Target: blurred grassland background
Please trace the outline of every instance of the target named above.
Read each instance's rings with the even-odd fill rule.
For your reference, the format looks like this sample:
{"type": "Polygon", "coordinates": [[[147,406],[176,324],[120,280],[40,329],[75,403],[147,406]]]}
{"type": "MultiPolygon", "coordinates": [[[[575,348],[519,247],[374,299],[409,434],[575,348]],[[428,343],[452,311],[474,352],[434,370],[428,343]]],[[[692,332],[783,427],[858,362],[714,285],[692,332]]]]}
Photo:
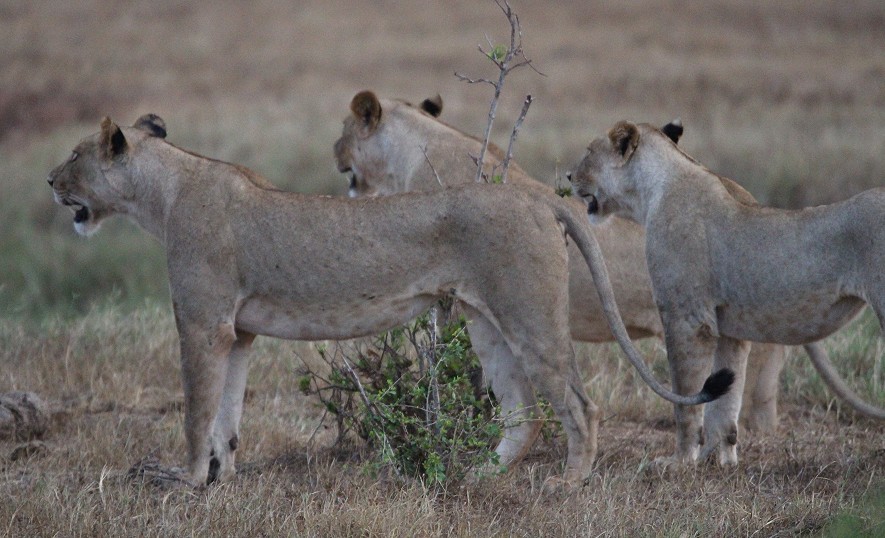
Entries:
{"type": "MultiPolygon", "coordinates": [[[[244,415],[241,475],[233,485],[215,488],[198,505],[185,494],[162,498],[126,485],[98,485],[108,469],[122,469],[149,452],[167,463],[179,463],[183,452],[177,355],[162,249],[154,240],[123,219],[108,222],[90,241],[74,235],[70,210],[54,205],[45,177],[82,137],[94,132],[105,114],[126,125],[148,111],[165,118],[171,142],[201,154],[246,165],[288,190],[342,195],[347,181],[335,171],[331,150],[353,94],[363,89],[416,102],[440,92],[445,121],[475,136],[484,130],[491,88],[459,82],[452,72],[489,77],[495,74],[475,47],[508,38],[507,22],[491,1],[123,1],[6,0],[0,4],[0,182],[0,390],[34,390],[54,401],[86,398],[90,403],[48,439],[48,457],[0,466],[0,533],[95,534],[114,527],[122,534],[300,534],[452,535],[594,535],[617,527],[626,535],[797,534],[829,528],[848,537],[881,516],[881,500],[856,500],[882,486],[885,446],[880,423],[851,418],[826,390],[802,354],[794,354],[782,378],[783,425],[777,435],[742,441],[743,465],[734,471],[698,470],[661,478],[643,471],[649,457],[666,453],[672,445],[671,409],[644,388],[614,348],[595,346],[585,373],[591,396],[604,409],[599,464],[590,487],[564,500],[539,494],[544,477],[556,474],[564,451],[561,440],[535,449],[527,464],[500,482],[433,498],[417,484],[391,493],[388,485],[346,470],[346,463],[301,456],[318,414],[297,391],[297,345],[259,338],[244,415]]],[[[885,182],[885,4],[879,0],[826,1],[650,0],[528,2],[512,0],[523,26],[525,51],[545,77],[523,69],[508,78],[493,139],[504,146],[525,94],[535,98],[518,140],[515,159],[536,178],[551,183],[577,163],[587,143],[621,118],[660,124],[680,116],[687,130],[680,145],[710,169],[737,180],[767,205],[795,207],[836,201],[885,182]]],[[[870,314],[827,342],[849,384],[878,405],[885,402],[885,376],[878,325],[870,314]]],[[[668,374],[660,343],[643,341],[660,378],[668,374]]]]}
{"type": "MultiPolygon", "coordinates": [[[[82,137],[96,131],[103,114],[128,124],[144,112],[157,112],[167,121],[170,141],[205,155],[247,165],[282,187],[303,192],[344,193],[345,179],[335,172],[331,149],[353,94],[362,89],[415,101],[440,92],[445,102],[443,119],[471,134],[483,132],[491,88],[458,82],[453,71],[481,77],[495,75],[475,46],[508,38],[507,22],[492,2],[276,1],[37,2],[8,0],[0,8],[0,168],[5,194],[0,200],[0,314],[33,317],[49,312],[76,312],[111,291],[130,304],[165,294],[164,262],[156,242],[122,221],[109,223],[95,241],[74,237],[69,212],[53,205],[44,177],[82,137]]],[[[708,167],[743,184],[764,203],[790,208],[839,200],[885,181],[885,9],[879,1],[824,2],[644,1],[514,3],[523,25],[525,50],[544,77],[525,69],[508,79],[493,138],[503,145],[525,94],[536,97],[519,138],[516,159],[537,178],[551,182],[579,160],[588,141],[620,119],[661,123],[680,116],[686,126],[683,147],[708,167]]]]}

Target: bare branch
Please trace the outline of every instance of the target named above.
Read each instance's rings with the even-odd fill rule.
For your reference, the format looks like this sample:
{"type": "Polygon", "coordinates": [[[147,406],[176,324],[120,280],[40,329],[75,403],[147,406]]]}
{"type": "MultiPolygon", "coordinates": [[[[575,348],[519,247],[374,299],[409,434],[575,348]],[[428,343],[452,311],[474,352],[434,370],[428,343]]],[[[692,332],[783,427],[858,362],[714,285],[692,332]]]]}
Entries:
{"type": "Polygon", "coordinates": [[[348,360],[346,354],[342,353],[341,356],[345,366],[353,378],[365,405],[375,416],[380,416],[376,408],[368,397],[368,396],[362,384],[359,376],[348,360]]]}
{"type": "Polygon", "coordinates": [[[476,183],[483,179],[482,168],[490,139],[492,127],[494,123],[495,118],[503,81],[507,71],[501,70],[498,83],[494,85],[494,91],[493,98],[490,104],[487,124],[483,138],[480,154],[477,159],[478,164],[475,179],[476,183]]]}
{"type": "MultiPolygon", "coordinates": [[[[494,45],[491,39],[488,35],[489,34],[484,34],[484,36],[488,45],[490,50],[494,47],[494,45]]],[[[481,45],[479,45],[481,51],[481,45]]]]}
{"type": "Polygon", "coordinates": [[[455,71],[454,75],[461,81],[466,82],[470,84],[485,83],[495,86],[495,82],[488,79],[483,78],[475,79],[470,78],[455,71]]]}
{"type": "Polygon", "coordinates": [[[502,183],[506,183],[509,165],[512,158],[513,148],[519,130],[524,120],[533,99],[531,95],[526,95],[521,112],[513,128],[504,160],[502,164],[502,183]]]}
{"type": "Polygon", "coordinates": [[[435,168],[429,158],[427,154],[427,149],[426,145],[421,147],[421,149],[426,161],[435,177],[438,183],[441,187],[444,186],[435,168]]]}
{"type": "Polygon", "coordinates": [[[439,416],[441,404],[440,401],[438,376],[436,356],[437,348],[437,335],[438,331],[437,320],[437,309],[435,305],[429,311],[429,320],[431,324],[429,349],[427,353],[428,369],[430,376],[430,389],[427,399],[425,415],[428,426],[433,425],[438,430],[437,420],[439,416]]]}
{"type": "MultiPolygon", "coordinates": [[[[513,70],[526,66],[530,67],[537,73],[544,75],[531,65],[531,61],[526,56],[522,47],[522,33],[518,15],[513,10],[507,0],[495,0],[496,4],[505,16],[510,24],[510,43],[506,51],[502,45],[495,46],[487,35],[486,39],[489,47],[489,51],[484,51],[481,45],[477,47],[498,69],[498,77],[496,82],[485,78],[474,79],[455,72],[455,76],[460,80],[471,84],[480,83],[486,83],[493,86],[494,92],[489,108],[488,119],[482,143],[482,147],[478,157],[472,157],[477,166],[475,182],[488,181],[489,176],[483,173],[483,167],[498,106],[505,79],[513,70]]],[[[507,168],[512,157],[512,148],[518,130],[524,118],[531,100],[530,95],[525,103],[521,115],[511,135],[510,145],[503,166],[502,181],[506,179],[507,168]]]]}

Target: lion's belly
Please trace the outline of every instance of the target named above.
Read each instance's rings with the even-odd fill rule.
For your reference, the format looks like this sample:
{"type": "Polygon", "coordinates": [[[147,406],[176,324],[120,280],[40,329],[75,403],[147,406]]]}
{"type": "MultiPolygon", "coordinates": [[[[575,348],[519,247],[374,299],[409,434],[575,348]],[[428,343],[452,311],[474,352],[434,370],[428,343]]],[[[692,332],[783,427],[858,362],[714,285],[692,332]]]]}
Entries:
{"type": "Polygon", "coordinates": [[[785,300],[763,304],[744,306],[727,305],[716,308],[719,333],[726,336],[744,340],[792,345],[801,345],[827,337],[842,327],[859,314],[866,303],[857,297],[843,297],[836,299],[831,295],[827,297],[806,297],[801,301],[792,302],[785,300]]]}
{"type": "Polygon", "coordinates": [[[309,305],[288,303],[268,298],[249,298],[243,302],[236,316],[235,326],[239,329],[256,334],[288,339],[309,340],[342,339],[373,335],[409,321],[428,309],[436,300],[436,296],[426,295],[379,298],[343,304],[322,303],[309,305]]]}

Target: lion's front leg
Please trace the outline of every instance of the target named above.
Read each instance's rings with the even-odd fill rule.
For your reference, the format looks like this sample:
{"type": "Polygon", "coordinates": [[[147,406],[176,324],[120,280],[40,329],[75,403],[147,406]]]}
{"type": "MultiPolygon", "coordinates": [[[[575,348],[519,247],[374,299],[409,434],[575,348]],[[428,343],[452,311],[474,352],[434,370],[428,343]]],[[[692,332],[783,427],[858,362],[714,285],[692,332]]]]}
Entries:
{"type": "MultiPolygon", "coordinates": [[[[695,394],[700,391],[706,378],[710,373],[717,339],[712,335],[712,331],[703,324],[700,328],[695,324],[676,319],[674,325],[665,325],[667,353],[673,389],[677,393],[683,395],[695,394]]],[[[695,463],[699,457],[700,446],[703,441],[702,406],[692,406],[674,405],[676,428],[676,449],[673,457],[665,459],[664,463],[695,463]]]]}
{"type": "Polygon", "coordinates": [[[227,366],[223,392],[218,413],[215,420],[211,441],[210,463],[208,481],[225,481],[235,476],[235,454],[239,444],[239,426],[242,415],[249,363],[249,354],[255,334],[236,331],[236,338],[227,357],[227,366]]]}
{"type": "Polygon", "coordinates": [[[210,476],[210,460],[212,452],[211,434],[213,422],[216,420],[227,376],[228,358],[237,336],[232,323],[221,323],[213,325],[186,322],[178,319],[181,350],[182,375],[185,403],[185,433],[188,451],[186,480],[195,485],[207,484],[220,473],[220,468],[214,469],[214,476],[210,476]]]}
{"type": "Polygon", "coordinates": [[[719,337],[713,367],[714,371],[724,368],[730,368],[735,374],[734,382],[729,392],[712,402],[706,405],[704,416],[704,447],[701,454],[701,459],[705,459],[718,449],[719,465],[735,465],[738,461],[737,454],[738,420],[740,412],[746,373],[747,357],[750,350],[750,343],[726,337],[719,337]]]}

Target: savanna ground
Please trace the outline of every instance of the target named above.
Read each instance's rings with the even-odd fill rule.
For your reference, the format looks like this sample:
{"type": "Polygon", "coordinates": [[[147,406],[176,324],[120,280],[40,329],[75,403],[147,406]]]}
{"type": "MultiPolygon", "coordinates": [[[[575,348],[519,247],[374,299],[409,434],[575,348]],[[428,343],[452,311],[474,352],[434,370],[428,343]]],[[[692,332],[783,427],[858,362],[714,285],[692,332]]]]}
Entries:
{"type": "MultiPolygon", "coordinates": [[[[560,470],[565,445],[559,435],[547,436],[510,475],[442,490],[363,472],[366,453],[357,446],[328,448],[333,433],[320,425],[317,404],[299,392],[296,371],[309,347],[259,338],[249,382],[237,481],[198,492],[165,491],[133,484],[122,477],[132,464],[146,455],[180,464],[184,448],[177,352],[160,247],[123,220],[110,223],[91,241],[73,236],[70,212],[53,205],[44,177],[81,137],[95,131],[103,114],[125,123],[150,110],[166,119],[170,140],[195,152],[248,165],[289,190],[343,194],[347,182],[335,172],[330,151],[352,95],[363,88],[415,101],[439,91],[445,100],[444,119],[468,132],[480,134],[486,120],[490,89],[458,82],[451,73],[492,76],[475,45],[506,38],[507,24],[492,2],[77,2],[12,0],[0,6],[0,284],[0,392],[25,389],[40,394],[58,409],[50,432],[28,453],[16,442],[0,441],[0,531],[10,535],[288,534],[293,535],[708,535],[885,534],[885,436],[882,424],[857,417],[829,395],[801,352],[793,352],[781,382],[781,424],[776,433],[741,438],[742,463],[733,470],[708,466],[660,473],[647,463],[672,449],[672,411],[639,382],[611,346],[580,347],[589,391],[604,410],[599,460],[587,486],[569,494],[544,494],[541,484],[560,470]]],[[[709,167],[741,182],[766,204],[791,207],[834,201],[885,182],[885,6],[879,1],[824,2],[638,1],[513,2],[523,22],[525,48],[545,78],[525,70],[509,78],[494,137],[502,144],[527,92],[536,98],[521,132],[515,158],[537,178],[550,182],[578,160],[586,143],[620,118],[661,123],[678,116],[686,126],[683,147],[709,167]]],[[[826,342],[842,373],[864,397],[884,405],[885,367],[877,323],[868,315],[826,342]]],[[[643,343],[662,379],[667,371],[659,343],[643,343]]]]}

